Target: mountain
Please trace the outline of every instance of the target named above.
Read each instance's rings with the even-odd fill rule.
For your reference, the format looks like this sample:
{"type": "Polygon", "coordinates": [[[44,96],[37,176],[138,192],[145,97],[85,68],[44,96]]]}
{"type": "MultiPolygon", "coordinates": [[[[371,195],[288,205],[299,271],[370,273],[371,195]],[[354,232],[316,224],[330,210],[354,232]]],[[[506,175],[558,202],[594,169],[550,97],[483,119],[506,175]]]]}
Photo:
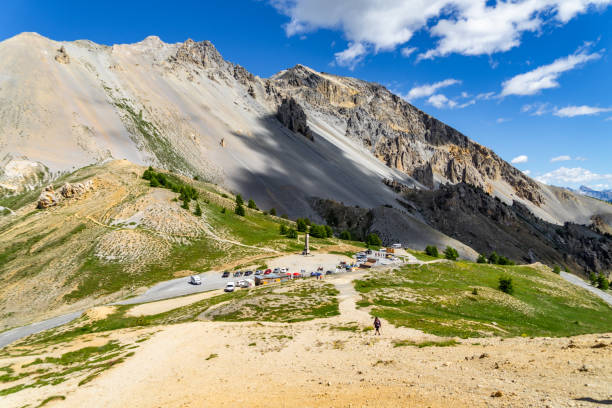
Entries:
{"type": "MultiPolygon", "coordinates": [[[[315,204],[328,199],[345,206],[371,210],[367,229],[384,237],[386,243],[398,240],[420,247],[430,244],[456,246],[463,257],[475,259],[477,253],[469,244],[448,235],[424,215],[406,210],[401,204],[405,189],[436,192],[442,185],[463,183],[476,187],[510,206],[515,202],[544,222],[560,226],[567,222],[586,225],[596,223],[601,233],[611,229],[612,209],[607,203],[534,181],[488,149],[401,99],[380,85],[357,79],[322,73],[300,65],[282,71],[270,78],[258,78],[239,65],[226,61],[209,41],[167,44],[154,36],[137,43],[106,46],[87,41],[57,42],[33,33],[24,33],[0,43],[0,185],[5,197],[18,197],[85,166],[122,158],[139,165],[149,165],[219,185],[256,201],[261,209],[273,208],[291,218],[306,216],[322,223],[325,210],[315,204]],[[385,180],[402,187],[398,190],[386,186],[385,180]]],[[[504,249],[501,240],[494,245],[504,249]]]]}
{"type": "Polygon", "coordinates": [[[612,189],[606,190],[602,190],[600,191],[592,189],[583,185],[578,188],[579,193],[587,196],[595,198],[612,203],[612,189]]]}

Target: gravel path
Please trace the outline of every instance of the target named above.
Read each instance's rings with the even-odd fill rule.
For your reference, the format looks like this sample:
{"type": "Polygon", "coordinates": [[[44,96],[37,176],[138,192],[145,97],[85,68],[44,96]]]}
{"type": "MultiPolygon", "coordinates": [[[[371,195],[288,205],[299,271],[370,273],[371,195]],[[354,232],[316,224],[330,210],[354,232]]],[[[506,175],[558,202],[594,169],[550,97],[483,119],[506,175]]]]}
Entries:
{"type": "Polygon", "coordinates": [[[612,295],[604,292],[603,291],[592,286],[578,277],[572,274],[565,272],[561,272],[560,276],[569,282],[573,284],[583,288],[597,296],[603,300],[611,306],[612,306],[612,295]]]}

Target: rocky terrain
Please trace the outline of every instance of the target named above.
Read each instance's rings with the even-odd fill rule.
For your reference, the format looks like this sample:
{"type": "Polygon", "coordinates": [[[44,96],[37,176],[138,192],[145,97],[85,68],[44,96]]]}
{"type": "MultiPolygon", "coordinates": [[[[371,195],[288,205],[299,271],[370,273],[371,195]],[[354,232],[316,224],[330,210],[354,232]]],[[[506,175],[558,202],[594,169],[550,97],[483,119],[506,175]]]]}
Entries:
{"type": "Polygon", "coordinates": [[[309,197],[323,197],[369,208],[394,202],[395,196],[378,183],[384,177],[412,186],[434,189],[442,183],[464,182],[478,187],[509,204],[518,200],[543,220],[561,225],[567,221],[589,224],[592,216],[612,213],[609,207],[581,196],[541,185],[511,166],[489,149],[474,142],[461,133],[421,111],[378,84],[317,72],[300,64],[266,79],[257,77],[239,65],[226,61],[209,41],[166,44],[154,36],[136,44],[104,46],[87,41],[56,42],[32,33],[24,33],[0,43],[0,68],[5,75],[0,93],[0,154],[5,156],[0,182],[15,189],[31,187],[33,182],[109,158],[125,158],[136,163],[154,165],[223,184],[228,188],[254,197],[264,208],[275,207],[292,216],[317,215],[309,205],[309,197]],[[60,93],[68,103],[59,104],[51,95],[60,93]],[[29,166],[36,169],[34,178],[24,169],[29,166]]]}
{"type": "MultiPolygon", "coordinates": [[[[299,64],[268,78],[259,78],[237,64],[225,60],[209,41],[168,44],[153,36],[135,44],[101,45],[87,41],[57,42],[33,33],[24,33],[0,43],[0,158],[0,203],[5,213],[23,216],[45,185],[54,184],[54,191],[45,191],[39,206],[72,217],[65,209],[80,202],[57,191],[69,176],[72,187],[89,180],[71,176],[76,169],[122,158],[138,165],[151,165],[191,179],[195,177],[255,200],[259,206],[293,218],[307,216],[317,222],[332,220],[321,202],[329,200],[360,209],[352,225],[338,223],[335,230],[349,229],[359,237],[371,231],[379,233],[386,243],[399,241],[420,250],[429,245],[456,247],[464,258],[475,259],[477,252],[490,247],[517,259],[559,260],[548,253],[560,253],[555,240],[541,234],[531,246],[539,250],[513,245],[490,233],[486,248],[470,237],[470,222],[466,221],[459,231],[401,206],[402,189],[388,188],[382,180],[436,194],[447,183],[472,185],[507,204],[517,203],[538,219],[560,226],[570,223],[589,225],[606,234],[612,229],[612,207],[607,203],[533,181],[487,148],[409,104],[379,84],[318,72],[299,64]],[[528,255],[517,253],[526,248],[528,255]]],[[[87,256],[146,264],[167,253],[169,246],[189,242],[210,232],[206,223],[184,218],[177,204],[167,211],[171,196],[146,196],[145,201],[137,201],[131,186],[115,190],[108,207],[99,202],[90,210],[76,211],[73,219],[90,217],[105,228],[110,225],[122,229],[98,240],[87,256]],[[114,220],[107,211],[128,211],[114,220]],[[134,225],[155,231],[152,235],[140,232],[134,225]],[[176,225],[180,231],[166,231],[168,225],[176,225]],[[127,198],[116,196],[124,190],[127,198]]],[[[606,270],[608,262],[597,248],[581,238],[573,246],[571,265],[606,270]],[[596,252],[577,256],[578,250],[596,252]]],[[[6,232],[0,243],[6,252],[16,236],[6,232]]],[[[110,185],[99,190],[95,188],[84,195],[111,194],[110,185]]],[[[20,233],[45,235],[38,227],[20,233]]],[[[474,222],[481,214],[463,214],[474,222]]],[[[91,272],[97,265],[80,265],[91,272]]],[[[35,270],[48,270],[43,262],[35,270]]],[[[8,217],[3,226],[17,221],[8,217]]],[[[44,217],[32,215],[32,222],[44,217]]]]}

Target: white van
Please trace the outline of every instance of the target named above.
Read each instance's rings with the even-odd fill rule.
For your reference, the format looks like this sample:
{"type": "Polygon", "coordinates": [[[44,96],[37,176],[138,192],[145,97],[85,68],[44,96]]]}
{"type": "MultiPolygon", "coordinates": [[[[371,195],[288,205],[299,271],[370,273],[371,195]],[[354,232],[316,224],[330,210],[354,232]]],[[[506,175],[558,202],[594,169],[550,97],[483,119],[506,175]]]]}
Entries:
{"type": "Polygon", "coordinates": [[[189,283],[193,285],[201,285],[202,283],[200,276],[196,275],[192,275],[191,277],[190,275],[189,283]]]}
{"type": "Polygon", "coordinates": [[[233,292],[235,289],[235,283],[233,282],[228,282],[225,287],[224,290],[226,292],[233,292]]]}

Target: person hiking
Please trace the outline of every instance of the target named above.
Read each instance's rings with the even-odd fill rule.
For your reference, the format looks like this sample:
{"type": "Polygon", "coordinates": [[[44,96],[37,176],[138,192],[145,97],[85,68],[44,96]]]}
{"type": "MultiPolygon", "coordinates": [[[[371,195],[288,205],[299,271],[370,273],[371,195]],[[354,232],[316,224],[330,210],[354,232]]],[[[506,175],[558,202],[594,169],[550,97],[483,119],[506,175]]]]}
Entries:
{"type": "Polygon", "coordinates": [[[374,322],[374,326],[376,331],[375,332],[375,336],[376,334],[381,335],[380,331],[381,323],[380,319],[377,317],[375,317],[374,322]]]}

